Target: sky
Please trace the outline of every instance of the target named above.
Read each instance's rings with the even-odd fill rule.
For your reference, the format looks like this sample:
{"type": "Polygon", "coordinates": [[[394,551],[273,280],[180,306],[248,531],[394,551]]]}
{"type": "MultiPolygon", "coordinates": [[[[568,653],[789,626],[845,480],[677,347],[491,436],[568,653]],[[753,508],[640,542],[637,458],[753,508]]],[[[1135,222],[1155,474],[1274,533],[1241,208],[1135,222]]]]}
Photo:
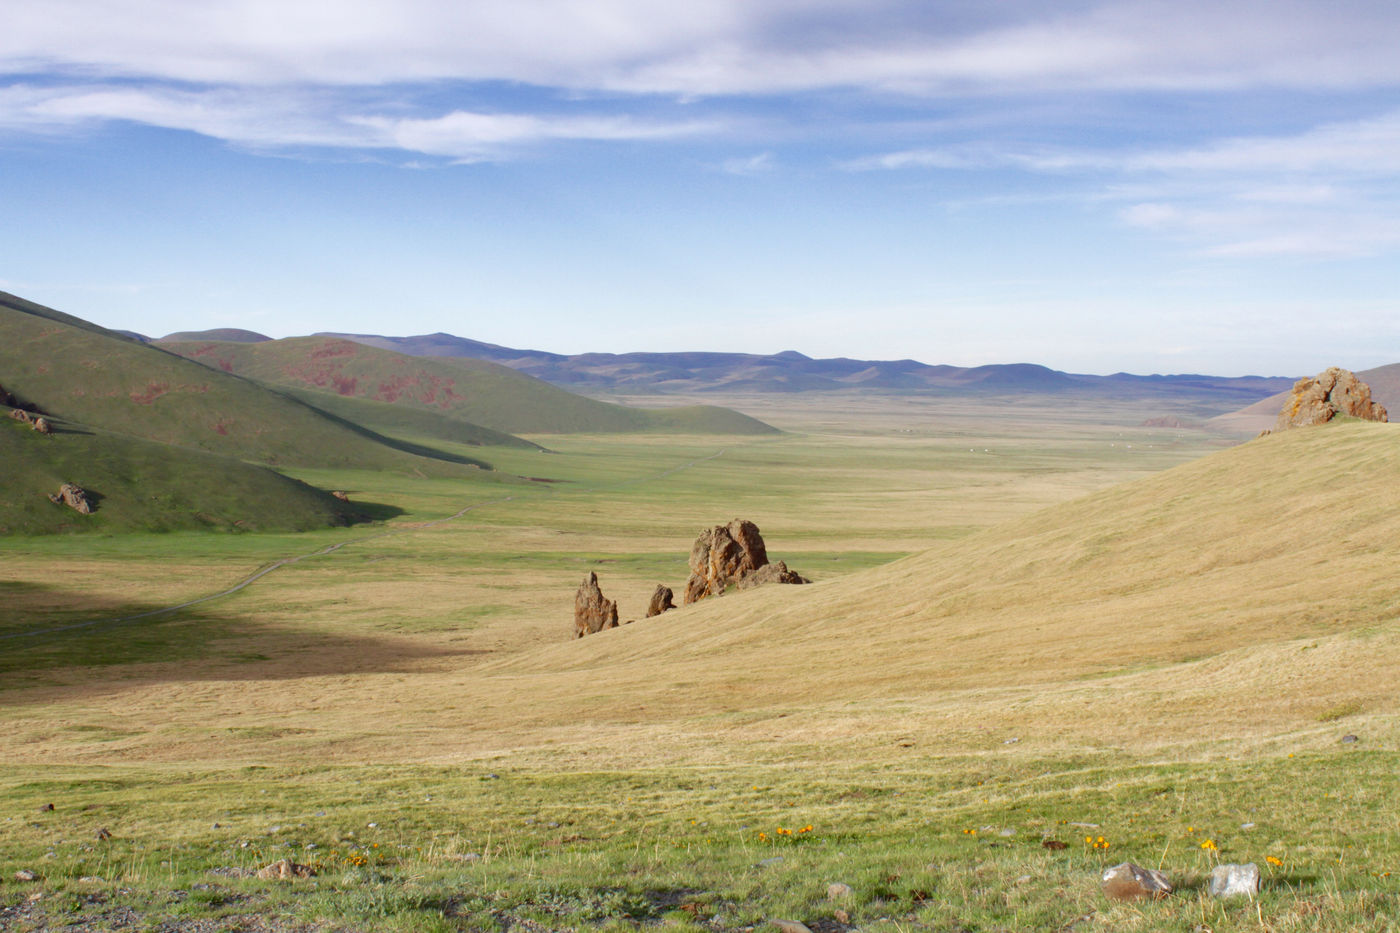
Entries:
{"type": "Polygon", "coordinates": [[[280,337],[328,331],[406,335],[441,331],[508,346],[560,352],[714,350],[953,363],[1035,362],[1069,371],[1305,375],[1334,364],[1360,370],[1400,359],[1400,5],[1387,0],[691,0],[44,0],[0,12],[0,288],[109,327],[152,335],[233,326],[280,337]]]}

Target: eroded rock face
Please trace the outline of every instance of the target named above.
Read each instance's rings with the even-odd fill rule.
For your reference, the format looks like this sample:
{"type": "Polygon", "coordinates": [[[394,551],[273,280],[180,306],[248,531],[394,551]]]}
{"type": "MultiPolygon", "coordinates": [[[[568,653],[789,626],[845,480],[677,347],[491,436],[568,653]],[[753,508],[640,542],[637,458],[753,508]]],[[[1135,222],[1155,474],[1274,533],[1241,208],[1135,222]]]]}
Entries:
{"type": "Polygon", "coordinates": [[[676,608],[673,599],[674,595],[672,590],[664,585],[658,585],[651,598],[645,616],[649,618],[659,615],[668,610],[676,608]]]}
{"type": "Polygon", "coordinates": [[[317,873],[309,866],[293,862],[289,859],[282,859],[256,871],[256,877],[263,880],[292,880],[296,879],[314,877],[317,873]]]}
{"type": "Polygon", "coordinates": [[[767,582],[803,583],[810,582],[788,570],[784,564],[770,565],[781,569],[767,572],[760,580],[754,575],[769,565],[765,544],[757,526],[749,521],[736,519],[727,524],[702,531],[693,544],[689,562],[691,574],[686,587],[684,602],[688,604],[709,596],[721,594],[731,584],[743,586],[746,579],[756,577],[751,585],[767,582]]]}
{"type": "Polygon", "coordinates": [[[1144,868],[1132,863],[1125,862],[1105,870],[1101,880],[1101,887],[1104,893],[1110,900],[1121,901],[1164,898],[1172,892],[1172,887],[1164,874],[1158,870],[1144,868]]]}
{"type": "Polygon", "coordinates": [[[33,430],[39,433],[47,435],[52,433],[52,429],[47,420],[42,416],[34,419],[32,423],[33,430]]]}
{"type": "Polygon", "coordinates": [[[57,494],[49,494],[48,498],[56,504],[63,504],[83,514],[88,514],[92,513],[92,507],[84,490],[75,484],[69,483],[64,483],[57,494]]]}
{"type": "Polygon", "coordinates": [[[580,585],[576,594],[575,605],[574,626],[576,638],[595,633],[607,628],[614,628],[618,626],[618,610],[615,602],[604,598],[599,586],[596,573],[590,572],[580,585]]]}
{"type": "Polygon", "coordinates": [[[13,408],[10,412],[10,418],[26,423],[31,423],[32,419],[31,415],[23,409],[19,408],[13,408]]]}
{"type": "Polygon", "coordinates": [[[1372,400],[1370,387],[1348,370],[1332,367],[1315,377],[1300,379],[1294,386],[1280,414],[1273,430],[1278,431],[1296,427],[1326,423],[1339,414],[1380,422],[1389,421],[1385,407],[1372,400]]]}

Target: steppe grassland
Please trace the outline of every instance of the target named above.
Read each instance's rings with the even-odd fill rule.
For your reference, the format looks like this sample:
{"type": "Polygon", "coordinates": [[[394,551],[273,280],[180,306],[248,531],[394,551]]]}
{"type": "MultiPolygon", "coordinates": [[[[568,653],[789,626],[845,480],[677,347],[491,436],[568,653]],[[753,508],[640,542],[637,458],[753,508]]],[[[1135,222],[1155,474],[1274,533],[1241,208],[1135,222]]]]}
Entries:
{"type": "MultiPolygon", "coordinates": [[[[559,453],[496,456],[500,469],[570,482],[478,486],[465,498],[483,505],[457,521],[370,541],[365,530],[280,538],[172,536],[119,542],[45,541],[14,556],[71,600],[125,602],[85,573],[85,555],[120,580],[125,561],[152,592],[141,604],[198,591],[198,575],[237,577],[254,564],[356,536],[364,542],[283,569],[233,599],[140,630],[158,652],[212,626],[219,639],[177,660],[70,667],[85,649],[50,647],[41,676],[7,668],[0,701],[12,767],[2,780],[8,858],[41,867],[60,907],[100,915],[89,894],[121,898],[152,915],[220,916],[255,912],[337,917],[360,928],[497,928],[492,911],[557,927],[658,921],[682,930],[717,914],[726,928],[785,914],[814,922],[845,908],[862,928],[1060,929],[1086,916],[1089,929],[1393,929],[1396,764],[1394,714],[1371,697],[1289,712],[1256,740],[1219,726],[1219,697],[1232,713],[1270,693],[1269,667],[1289,673],[1291,694],[1326,693],[1341,669],[1384,687],[1395,639],[1348,643],[1344,632],[1202,662],[1182,678],[1165,669],[1018,688],[1014,671],[987,669],[1001,683],[932,702],[842,687],[841,703],[822,703],[823,684],[779,663],[732,699],[695,714],[592,688],[571,699],[610,636],[544,650],[567,636],[572,589],[584,571],[599,570],[607,593],[639,608],[655,582],[680,583],[689,541],[698,527],[741,514],[760,522],[774,556],[825,580],[1192,456],[1216,443],[1201,435],[1050,421],[1048,410],[1014,431],[966,421],[955,441],[904,421],[888,434],[868,420],[756,443],[674,438],[537,438],[559,453]],[[1186,893],[1161,906],[1108,907],[1093,886],[1098,866],[1124,857],[1169,868],[1186,893]],[[1257,904],[1211,904],[1195,890],[1216,857],[1264,862],[1271,887],[1257,904]],[[189,896],[208,868],[253,867],[286,854],[322,865],[317,889],[235,881],[189,896]],[[1194,687],[1182,729],[1134,736],[1134,703],[1175,696],[1184,682],[1194,687]],[[533,666],[570,653],[554,697],[522,696],[547,682],[533,666]],[[856,888],[850,904],[825,902],[825,884],[840,879],[856,888]],[[1366,735],[1364,747],[1336,746],[1341,727],[1366,735]],[[1062,854],[1040,848],[1042,832],[1072,843],[1062,854]],[[118,838],[94,847],[92,825],[111,825],[118,838]],[[496,678],[501,690],[475,691],[474,676],[496,678]],[[53,800],[60,811],[36,819],[38,804],[53,800]]],[[[307,478],[407,510],[391,528],[444,517],[466,504],[460,486],[336,472],[307,478]]],[[[693,697],[685,665],[669,655],[651,676],[693,697]]],[[[0,905],[21,896],[7,860],[0,905]]],[[[724,601],[705,612],[711,638],[723,624],[724,601]]],[[[657,638],[627,638],[627,652],[654,652],[657,638]]],[[[848,650],[834,631],[823,653],[848,650]]]]}

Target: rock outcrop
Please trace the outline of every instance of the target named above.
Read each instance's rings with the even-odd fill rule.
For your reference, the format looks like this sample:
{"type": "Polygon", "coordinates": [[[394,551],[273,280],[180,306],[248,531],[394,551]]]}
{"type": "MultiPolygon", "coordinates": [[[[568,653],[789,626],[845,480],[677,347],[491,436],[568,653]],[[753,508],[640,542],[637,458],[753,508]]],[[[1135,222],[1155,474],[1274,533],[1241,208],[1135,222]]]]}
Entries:
{"type": "Polygon", "coordinates": [[[693,544],[689,562],[691,573],[684,596],[684,603],[689,604],[705,597],[722,594],[729,585],[744,586],[746,579],[753,577],[752,585],[769,582],[802,583],[810,582],[789,570],[784,563],[769,565],[764,541],[756,525],[748,520],[735,519],[729,523],[702,531],[693,544]],[[759,578],[759,571],[771,566],[779,569],[767,571],[759,578]]]}
{"type": "Polygon", "coordinates": [[[596,573],[590,572],[578,589],[575,600],[574,628],[576,638],[595,633],[607,628],[614,628],[618,626],[618,610],[615,602],[604,598],[599,586],[596,573]]]}
{"type": "Polygon", "coordinates": [[[1327,423],[1339,414],[1383,423],[1389,420],[1385,407],[1372,400],[1370,387],[1349,370],[1332,367],[1315,377],[1300,379],[1294,386],[1280,413],[1273,430],[1280,431],[1295,427],[1327,423]]]}
{"type": "Polygon", "coordinates": [[[52,433],[52,428],[46,419],[42,416],[34,419],[32,423],[32,429],[39,433],[47,435],[52,433]]]}
{"type": "Polygon", "coordinates": [[[650,600],[646,614],[647,619],[659,615],[675,607],[673,590],[665,585],[658,585],[650,600]]]}
{"type": "Polygon", "coordinates": [[[32,423],[32,417],[29,412],[21,408],[13,408],[10,412],[10,418],[26,423],[32,423]]]}
{"type": "Polygon", "coordinates": [[[92,507],[87,497],[85,490],[75,484],[69,483],[64,483],[57,494],[52,493],[47,496],[52,503],[65,505],[83,514],[88,514],[92,513],[92,507]]]}
{"type": "Polygon", "coordinates": [[[737,584],[738,588],[743,589],[771,583],[792,584],[809,584],[810,580],[789,569],[783,560],[766,564],[750,574],[741,578],[737,584]]]}

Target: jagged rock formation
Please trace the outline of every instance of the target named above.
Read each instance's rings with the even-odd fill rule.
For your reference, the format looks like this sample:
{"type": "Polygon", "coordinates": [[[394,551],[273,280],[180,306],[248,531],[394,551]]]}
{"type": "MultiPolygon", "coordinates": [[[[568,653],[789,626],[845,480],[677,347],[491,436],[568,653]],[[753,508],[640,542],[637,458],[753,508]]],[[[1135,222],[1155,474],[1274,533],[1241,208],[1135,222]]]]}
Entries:
{"type": "Polygon", "coordinates": [[[599,586],[596,573],[590,572],[581,584],[576,594],[575,603],[574,626],[576,638],[595,633],[607,628],[614,628],[618,626],[618,613],[616,603],[603,597],[599,586]]]}
{"type": "Polygon", "coordinates": [[[338,500],[348,502],[349,500],[348,494],[342,490],[335,490],[330,493],[331,495],[338,500]]]}
{"type": "Polygon", "coordinates": [[[645,616],[649,618],[659,615],[668,610],[676,608],[673,599],[674,595],[672,589],[664,585],[658,585],[651,598],[645,616]]]}
{"type": "Polygon", "coordinates": [[[20,408],[13,408],[10,413],[10,418],[26,423],[32,423],[32,417],[28,411],[20,408]]]}
{"type": "Polygon", "coordinates": [[[741,578],[737,584],[738,588],[743,589],[770,583],[795,584],[808,584],[810,580],[793,571],[789,570],[784,561],[779,561],[766,564],[750,574],[741,578]]]}
{"type": "Polygon", "coordinates": [[[51,427],[46,419],[43,416],[35,418],[32,422],[32,427],[36,432],[47,435],[52,433],[51,427]]]}
{"type": "Polygon", "coordinates": [[[788,570],[785,564],[769,565],[764,542],[757,526],[750,521],[735,519],[729,523],[702,531],[693,544],[689,562],[691,574],[686,587],[684,602],[688,604],[709,596],[722,594],[730,584],[743,586],[747,578],[754,577],[750,585],[768,582],[803,583],[810,582],[788,570]],[[776,568],[758,576],[759,571],[769,566],[776,568]]]}
{"type": "Polygon", "coordinates": [[[1350,370],[1332,367],[1315,377],[1301,379],[1296,383],[1284,405],[1273,430],[1280,431],[1295,427],[1326,423],[1339,414],[1380,422],[1389,421],[1385,407],[1372,400],[1370,386],[1358,379],[1350,370]]]}
{"type": "Polygon", "coordinates": [[[75,484],[69,483],[64,483],[57,494],[50,493],[48,497],[52,503],[66,505],[82,514],[88,514],[92,513],[92,507],[84,490],[75,484]]]}

